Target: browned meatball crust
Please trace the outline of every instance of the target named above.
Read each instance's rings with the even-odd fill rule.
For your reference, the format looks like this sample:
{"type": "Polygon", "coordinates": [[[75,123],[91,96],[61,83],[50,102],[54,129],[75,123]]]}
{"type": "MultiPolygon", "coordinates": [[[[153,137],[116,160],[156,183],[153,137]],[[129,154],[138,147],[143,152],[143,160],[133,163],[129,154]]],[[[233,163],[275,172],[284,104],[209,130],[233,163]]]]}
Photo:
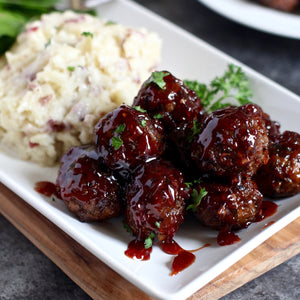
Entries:
{"type": "Polygon", "coordinates": [[[268,164],[259,168],[259,169],[255,177],[260,190],[265,196],[274,197],[274,198],[287,197],[291,196],[300,192],[300,136],[297,132],[286,131],[278,136],[269,144],[269,154],[270,158],[268,164]]]}
{"type": "Polygon", "coordinates": [[[261,108],[253,104],[248,104],[238,107],[234,107],[230,106],[213,112],[204,120],[202,127],[202,131],[196,135],[191,147],[191,156],[202,173],[208,173],[215,176],[219,176],[229,178],[235,182],[242,178],[247,178],[253,176],[260,165],[267,163],[268,159],[268,140],[265,122],[263,121],[261,108]]]}
{"type": "Polygon", "coordinates": [[[133,180],[128,186],[126,196],[127,200],[126,215],[127,223],[132,230],[133,234],[142,240],[146,239],[153,232],[158,236],[159,240],[166,238],[172,238],[177,231],[184,220],[185,202],[189,197],[191,191],[186,187],[182,173],[175,168],[170,162],[162,160],[155,160],[141,166],[134,175],[133,180]]]}
{"type": "Polygon", "coordinates": [[[98,161],[98,155],[95,150],[95,146],[83,146],[70,148],[62,158],[59,172],[56,183],[59,190],[60,196],[66,205],[68,209],[78,217],[80,221],[98,221],[117,216],[122,212],[122,206],[120,196],[120,188],[116,180],[109,171],[103,170],[98,161]]]}
{"type": "Polygon", "coordinates": [[[228,226],[234,229],[246,227],[259,216],[263,197],[259,191],[255,182],[250,180],[249,180],[239,184],[239,185],[234,186],[230,184],[218,183],[201,183],[195,188],[198,194],[203,187],[206,191],[208,193],[204,196],[195,212],[195,214],[199,221],[205,225],[216,229],[220,229],[225,226],[228,226]]]}

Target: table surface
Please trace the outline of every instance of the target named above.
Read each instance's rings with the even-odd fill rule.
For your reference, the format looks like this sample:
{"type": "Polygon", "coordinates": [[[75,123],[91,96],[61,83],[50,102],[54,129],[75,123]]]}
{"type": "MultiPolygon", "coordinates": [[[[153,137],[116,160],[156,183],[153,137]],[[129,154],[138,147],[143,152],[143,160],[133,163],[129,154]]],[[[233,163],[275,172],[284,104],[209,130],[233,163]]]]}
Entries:
{"type": "MultiPolygon", "coordinates": [[[[267,34],[242,26],[222,17],[211,11],[195,0],[135,0],[139,3],[183,28],[261,73],[272,79],[300,96],[300,41],[267,34]]],[[[74,283],[4,218],[0,214],[0,299],[91,299],[74,283]]],[[[237,299],[300,299],[300,254],[286,262],[245,285],[221,299],[237,299]]]]}

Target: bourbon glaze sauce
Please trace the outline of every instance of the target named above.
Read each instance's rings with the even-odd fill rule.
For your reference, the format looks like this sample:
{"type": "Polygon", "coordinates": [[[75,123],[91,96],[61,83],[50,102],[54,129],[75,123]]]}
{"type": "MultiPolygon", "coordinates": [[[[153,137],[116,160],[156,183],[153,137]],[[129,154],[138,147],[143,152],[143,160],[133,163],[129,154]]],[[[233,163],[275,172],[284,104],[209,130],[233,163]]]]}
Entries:
{"type": "Polygon", "coordinates": [[[60,198],[59,193],[57,187],[54,183],[46,181],[39,181],[41,182],[36,182],[34,189],[34,190],[43,195],[47,197],[51,197],[53,195],[57,197],[58,198],[60,198]]]}
{"type": "MultiPolygon", "coordinates": [[[[230,227],[226,226],[224,226],[220,231],[217,238],[217,243],[221,246],[231,245],[241,240],[238,235],[233,232],[232,231],[230,227]]],[[[277,212],[278,205],[272,201],[266,200],[262,202],[261,212],[253,222],[259,222],[273,215],[277,212]]],[[[273,221],[263,227],[263,229],[275,223],[275,221],[273,221]]]]}
{"type": "MultiPolygon", "coordinates": [[[[177,274],[188,267],[193,264],[196,258],[193,253],[211,245],[207,244],[197,249],[193,250],[186,250],[181,247],[175,240],[170,238],[171,239],[165,239],[158,244],[164,253],[172,255],[176,255],[172,263],[171,271],[170,275],[172,276],[177,274]]],[[[145,249],[144,241],[136,239],[130,242],[126,251],[125,250],[125,255],[133,259],[142,260],[150,260],[150,255],[152,251],[152,247],[145,249]]]]}

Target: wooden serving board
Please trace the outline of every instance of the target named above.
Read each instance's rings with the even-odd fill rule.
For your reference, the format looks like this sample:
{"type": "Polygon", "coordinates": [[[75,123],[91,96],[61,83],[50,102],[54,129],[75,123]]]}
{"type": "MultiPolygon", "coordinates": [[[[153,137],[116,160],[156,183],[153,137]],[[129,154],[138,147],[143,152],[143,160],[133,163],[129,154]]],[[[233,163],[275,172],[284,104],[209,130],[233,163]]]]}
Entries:
{"type": "MultiPolygon", "coordinates": [[[[144,299],[153,299],[147,295],[107,266],[47,219],[10,190],[0,183],[0,212],[20,231],[89,295],[94,299],[108,300],[113,299],[144,299]]],[[[300,218],[298,218],[266,241],[189,298],[189,300],[202,299],[216,299],[225,295],[285,261],[299,253],[300,253],[300,218]]]]}

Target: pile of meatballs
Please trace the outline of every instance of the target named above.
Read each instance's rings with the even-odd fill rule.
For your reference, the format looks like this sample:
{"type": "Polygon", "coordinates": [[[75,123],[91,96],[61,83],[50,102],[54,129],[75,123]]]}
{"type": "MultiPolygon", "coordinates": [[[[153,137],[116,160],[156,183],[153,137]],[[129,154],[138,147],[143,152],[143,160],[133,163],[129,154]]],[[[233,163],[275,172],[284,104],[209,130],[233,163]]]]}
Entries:
{"type": "Polygon", "coordinates": [[[274,121],[255,104],[247,104],[239,107],[229,106],[208,114],[194,91],[186,87],[182,81],[166,71],[156,72],[161,78],[162,84],[153,81],[153,74],[142,86],[131,107],[122,105],[100,119],[94,130],[96,144],[71,147],[62,158],[56,184],[61,198],[69,209],[82,221],[99,221],[124,214],[125,222],[138,240],[144,240],[155,233],[157,242],[172,238],[183,223],[187,213],[192,212],[202,224],[219,230],[226,226],[234,229],[245,228],[261,214],[263,195],[275,198],[292,196],[300,191],[300,134],[290,131],[280,132],[280,125],[274,121]],[[204,190],[206,195],[194,205],[195,198],[204,190]],[[189,204],[194,208],[187,211],[189,204]]]}

